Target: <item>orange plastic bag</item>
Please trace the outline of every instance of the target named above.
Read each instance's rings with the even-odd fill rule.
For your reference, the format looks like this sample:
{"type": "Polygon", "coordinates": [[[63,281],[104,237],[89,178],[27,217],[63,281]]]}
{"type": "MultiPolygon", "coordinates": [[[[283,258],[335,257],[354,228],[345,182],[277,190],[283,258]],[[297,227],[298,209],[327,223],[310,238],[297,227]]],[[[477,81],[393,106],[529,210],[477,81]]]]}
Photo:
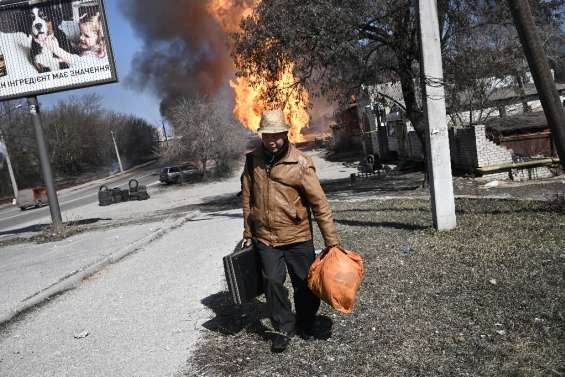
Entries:
{"type": "Polygon", "coordinates": [[[325,251],[315,259],[309,270],[308,279],[308,285],[312,292],[335,309],[344,313],[352,312],[356,297],[356,293],[361,283],[364,272],[362,257],[356,252],[343,249],[337,246],[325,250],[325,251]]]}

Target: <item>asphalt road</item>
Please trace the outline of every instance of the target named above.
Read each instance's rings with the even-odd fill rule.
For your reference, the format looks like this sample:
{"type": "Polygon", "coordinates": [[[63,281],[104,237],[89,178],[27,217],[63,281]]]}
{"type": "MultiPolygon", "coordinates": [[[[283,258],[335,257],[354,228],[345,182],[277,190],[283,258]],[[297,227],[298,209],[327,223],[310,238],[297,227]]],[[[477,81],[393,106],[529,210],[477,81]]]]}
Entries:
{"type": "MultiPolygon", "coordinates": [[[[98,202],[98,185],[94,184],[80,185],[79,188],[67,188],[58,193],[59,204],[63,215],[65,211],[86,205],[91,203],[98,202]]],[[[0,235],[3,230],[12,229],[39,217],[50,216],[49,206],[21,211],[20,208],[13,206],[2,206],[0,209],[0,235]]],[[[159,178],[157,174],[157,170],[154,166],[137,170],[133,173],[127,173],[103,182],[110,188],[118,187],[127,189],[129,180],[133,178],[137,179],[141,185],[150,186],[158,184],[159,178]]]]}

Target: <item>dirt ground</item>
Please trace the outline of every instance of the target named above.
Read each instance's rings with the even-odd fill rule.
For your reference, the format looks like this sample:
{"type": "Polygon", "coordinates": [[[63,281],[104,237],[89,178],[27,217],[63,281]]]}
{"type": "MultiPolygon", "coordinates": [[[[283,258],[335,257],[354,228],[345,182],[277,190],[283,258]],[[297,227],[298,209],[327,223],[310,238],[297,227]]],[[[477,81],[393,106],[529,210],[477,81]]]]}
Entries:
{"type": "MultiPolygon", "coordinates": [[[[355,310],[351,315],[340,314],[324,304],[319,317],[320,325],[332,334],[328,339],[306,341],[296,337],[284,354],[274,355],[269,352],[270,327],[262,297],[254,303],[238,306],[232,305],[224,290],[201,301],[216,313],[204,326],[206,330],[188,364],[192,367],[186,376],[523,376],[561,376],[565,373],[565,240],[562,235],[565,228],[565,206],[562,201],[542,202],[484,199],[457,199],[458,228],[450,232],[438,232],[432,229],[429,201],[400,199],[386,201],[342,201],[333,203],[337,226],[344,246],[362,253],[365,265],[365,279],[359,291],[355,310]]],[[[316,234],[316,246],[321,249],[320,235],[316,234]]]]}

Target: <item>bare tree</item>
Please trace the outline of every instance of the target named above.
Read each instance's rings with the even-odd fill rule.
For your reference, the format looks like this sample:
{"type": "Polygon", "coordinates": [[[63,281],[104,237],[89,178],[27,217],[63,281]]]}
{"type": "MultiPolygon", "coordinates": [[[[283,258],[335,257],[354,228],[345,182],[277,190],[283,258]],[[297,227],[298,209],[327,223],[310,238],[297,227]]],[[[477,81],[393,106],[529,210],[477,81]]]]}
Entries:
{"type": "MultiPolygon", "coordinates": [[[[0,103],[0,131],[4,138],[6,146],[9,152],[16,179],[18,183],[19,189],[27,188],[40,183],[41,179],[38,159],[37,158],[37,145],[35,140],[35,136],[30,117],[21,101],[8,101],[0,103]]],[[[9,180],[7,169],[2,169],[0,173],[2,176],[0,187],[0,195],[10,193],[10,189],[8,185],[9,180]]]]}
{"type": "Polygon", "coordinates": [[[242,126],[236,121],[228,107],[223,103],[206,98],[193,96],[180,99],[170,110],[167,116],[174,128],[175,137],[171,140],[165,154],[168,159],[190,159],[197,160],[201,163],[203,175],[207,177],[207,165],[209,161],[215,161],[219,173],[227,173],[238,162],[244,147],[244,139],[242,135],[242,126]]]}
{"type": "MultiPolygon", "coordinates": [[[[419,68],[420,58],[417,15],[412,0],[358,0],[343,2],[328,0],[305,1],[293,0],[263,0],[251,15],[241,23],[241,32],[233,34],[233,55],[239,75],[247,77],[253,82],[273,83],[265,94],[268,100],[280,102],[280,88],[274,85],[282,73],[291,65],[298,80],[294,85],[295,90],[316,90],[325,95],[347,101],[356,94],[363,83],[368,85],[390,81],[400,81],[406,114],[423,143],[424,137],[424,121],[421,103],[418,99],[417,83],[422,79],[434,85],[445,85],[444,81],[437,78],[421,78],[419,68]]],[[[474,38],[481,33],[487,33],[490,25],[511,25],[509,13],[502,3],[489,0],[438,0],[441,46],[446,63],[457,62],[452,68],[453,77],[463,77],[458,72],[461,63],[475,63],[472,59],[462,58],[461,53],[470,57],[471,51],[464,51],[468,47],[477,50],[477,46],[465,46],[459,42],[474,38]]],[[[542,23],[547,14],[551,15],[563,1],[530,0],[537,11],[538,18],[542,23]]],[[[494,52],[493,46],[488,44],[480,47],[490,49],[494,52]]]]}
{"type": "MultiPolygon", "coordinates": [[[[520,98],[524,112],[531,111],[526,96],[528,66],[506,3],[480,0],[472,0],[466,16],[469,20],[468,27],[462,28],[455,34],[450,48],[444,51],[449,110],[454,123],[463,125],[480,123],[497,111],[497,106],[503,107],[514,102],[496,97],[501,90],[508,92],[513,90],[516,97],[520,98]]],[[[564,33],[559,29],[563,20],[558,17],[563,0],[556,1],[530,1],[537,17],[538,26],[550,60],[557,62],[558,51],[555,42],[558,36],[564,33]]]]}
{"type": "MultiPolygon", "coordinates": [[[[157,133],[156,129],[143,119],[130,115],[115,113],[107,113],[105,117],[105,122],[107,125],[107,135],[109,138],[110,130],[115,131],[117,144],[126,169],[137,164],[145,162],[158,157],[155,152],[158,146],[157,133]]],[[[113,148],[111,154],[111,160],[115,159],[113,148]]]]}
{"type": "MultiPolygon", "coordinates": [[[[144,120],[130,115],[124,115],[106,111],[102,109],[100,96],[89,95],[58,102],[53,108],[43,110],[45,132],[49,145],[50,157],[55,174],[62,178],[69,178],[86,173],[97,172],[111,166],[116,159],[110,132],[112,128],[117,131],[119,144],[126,160],[130,165],[153,158],[156,144],[155,129],[144,120]]],[[[22,189],[41,184],[40,170],[37,155],[37,145],[29,113],[16,101],[8,101],[0,104],[0,128],[9,150],[16,179],[22,189]]],[[[0,186],[0,194],[9,193],[9,187],[3,177],[8,173],[0,170],[1,181],[0,186]]]]}
{"type": "Polygon", "coordinates": [[[73,97],[65,101],[60,101],[50,110],[43,113],[46,126],[46,132],[49,143],[50,158],[54,168],[58,173],[66,175],[76,175],[82,173],[90,167],[103,166],[109,161],[110,152],[107,128],[103,118],[104,113],[101,108],[101,97],[94,95],[88,95],[79,98],[73,97]]]}
{"type": "MultiPolygon", "coordinates": [[[[362,84],[368,85],[390,81],[400,81],[406,114],[424,145],[424,121],[421,101],[417,97],[417,83],[419,79],[419,59],[418,26],[416,10],[412,0],[359,0],[344,2],[325,0],[312,1],[284,0],[263,0],[252,15],[242,22],[242,32],[233,35],[234,46],[233,53],[239,74],[253,79],[258,76],[272,83],[289,64],[294,64],[294,74],[299,80],[295,86],[297,90],[317,88],[320,94],[347,101],[357,94],[362,84]]],[[[447,50],[452,39],[459,29],[466,26],[463,15],[466,11],[466,2],[439,0],[438,5],[440,19],[442,47],[447,50]]],[[[276,102],[278,88],[274,85],[266,95],[276,102]]]]}

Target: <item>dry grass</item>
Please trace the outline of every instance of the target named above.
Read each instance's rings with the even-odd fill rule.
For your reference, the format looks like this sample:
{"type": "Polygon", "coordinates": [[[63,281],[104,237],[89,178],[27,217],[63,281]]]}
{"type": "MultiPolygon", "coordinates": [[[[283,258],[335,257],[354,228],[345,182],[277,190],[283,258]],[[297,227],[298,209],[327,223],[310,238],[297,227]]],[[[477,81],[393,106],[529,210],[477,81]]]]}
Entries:
{"type": "MultiPolygon", "coordinates": [[[[339,314],[324,304],[321,310],[322,319],[333,321],[332,336],[329,340],[304,341],[296,337],[285,354],[270,354],[264,306],[259,302],[238,307],[231,305],[225,291],[203,300],[216,314],[204,326],[208,328],[189,361],[189,376],[565,376],[565,214],[562,207],[550,203],[479,200],[459,200],[457,204],[459,228],[446,233],[433,231],[428,202],[407,200],[382,202],[340,203],[334,205],[335,216],[344,246],[359,251],[364,257],[366,273],[354,313],[347,315],[339,314]]],[[[318,233],[315,241],[320,245],[318,233]]]]}
{"type": "Polygon", "coordinates": [[[39,243],[45,243],[58,241],[63,240],[74,235],[81,233],[87,230],[87,227],[83,225],[76,221],[70,221],[58,226],[52,225],[48,225],[43,228],[40,234],[39,234],[34,238],[34,242],[39,243]]]}

